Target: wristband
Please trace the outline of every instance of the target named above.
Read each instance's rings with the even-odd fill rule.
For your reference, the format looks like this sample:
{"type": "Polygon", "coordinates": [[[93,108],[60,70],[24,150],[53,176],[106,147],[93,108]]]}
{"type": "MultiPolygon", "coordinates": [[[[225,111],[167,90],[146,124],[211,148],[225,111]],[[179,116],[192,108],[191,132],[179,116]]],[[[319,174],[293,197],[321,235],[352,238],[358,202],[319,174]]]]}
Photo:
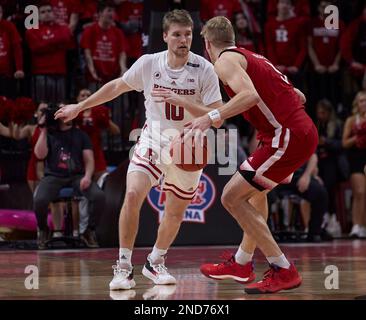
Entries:
{"type": "Polygon", "coordinates": [[[211,119],[213,123],[217,122],[221,120],[221,116],[219,110],[217,109],[215,109],[209,112],[208,113],[209,118],[211,119]]]}

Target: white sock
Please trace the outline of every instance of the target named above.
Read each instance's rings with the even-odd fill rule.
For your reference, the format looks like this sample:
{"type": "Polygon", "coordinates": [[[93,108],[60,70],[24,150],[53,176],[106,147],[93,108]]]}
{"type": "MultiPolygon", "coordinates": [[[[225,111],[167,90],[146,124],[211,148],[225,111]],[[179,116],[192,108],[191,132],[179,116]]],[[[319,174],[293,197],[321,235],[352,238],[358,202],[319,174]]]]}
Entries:
{"type": "Polygon", "coordinates": [[[160,263],[164,262],[164,256],[167,252],[167,250],[159,249],[155,246],[154,245],[152,252],[150,254],[150,259],[153,264],[156,263],[160,263]]]}
{"type": "Polygon", "coordinates": [[[131,257],[132,255],[132,250],[131,250],[127,248],[119,248],[119,259],[120,263],[125,264],[132,267],[131,257]]]}
{"type": "Polygon", "coordinates": [[[267,259],[270,264],[274,264],[279,267],[282,268],[289,269],[290,265],[289,261],[287,259],[284,254],[283,254],[278,257],[267,257],[267,259]]]}
{"type": "Polygon", "coordinates": [[[239,265],[244,265],[251,261],[252,261],[253,255],[254,254],[250,254],[242,250],[241,247],[239,247],[235,255],[235,259],[236,263],[241,264],[239,265]]]}

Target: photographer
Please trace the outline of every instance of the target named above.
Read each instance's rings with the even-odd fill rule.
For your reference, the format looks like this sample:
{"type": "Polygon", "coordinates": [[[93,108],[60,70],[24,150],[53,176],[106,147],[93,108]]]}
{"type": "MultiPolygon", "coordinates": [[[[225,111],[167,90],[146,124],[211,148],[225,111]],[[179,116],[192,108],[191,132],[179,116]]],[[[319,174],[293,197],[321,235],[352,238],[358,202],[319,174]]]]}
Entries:
{"type": "Polygon", "coordinates": [[[102,212],[105,200],[104,194],[91,179],[94,171],[94,164],[92,146],[90,141],[86,134],[77,128],[73,127],[72,122],[64,123],[59,120],[54,120],[55,108],[47,108],[44,113],[39,122],[41,128],[41,132],[34,151],[37,158],[45,160],[45,175],[41,180],[34,194],[34,210],[37,217],[38,229],[38,249],[45,249],[49,234],[47,223],[47,211],[49,203],[57,198],[60,190],[65,187],[71,187],[89,200],[89,222],[87,230],[80,236],[84,240],[88,247],[98,247],[95,234],[95,228],[97,220],[97,213],[102,212]]]}

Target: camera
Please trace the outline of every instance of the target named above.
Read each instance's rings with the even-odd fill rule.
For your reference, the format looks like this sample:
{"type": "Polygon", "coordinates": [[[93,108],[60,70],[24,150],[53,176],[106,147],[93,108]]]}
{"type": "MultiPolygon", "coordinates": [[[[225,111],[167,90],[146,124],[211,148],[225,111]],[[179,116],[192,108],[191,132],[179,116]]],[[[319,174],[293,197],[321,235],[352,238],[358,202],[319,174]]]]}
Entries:
{"type": "Polygon", "coordinates": [[[45,127],[49,130],[57,130],[59,127],[59,121],[53,117],[58,109],[58,107],[54,105],[51,104],[46,108],[42,110],[42,115],[45,115],[45,121],[43,125],[40,125],[40,127],[45,127]]]}

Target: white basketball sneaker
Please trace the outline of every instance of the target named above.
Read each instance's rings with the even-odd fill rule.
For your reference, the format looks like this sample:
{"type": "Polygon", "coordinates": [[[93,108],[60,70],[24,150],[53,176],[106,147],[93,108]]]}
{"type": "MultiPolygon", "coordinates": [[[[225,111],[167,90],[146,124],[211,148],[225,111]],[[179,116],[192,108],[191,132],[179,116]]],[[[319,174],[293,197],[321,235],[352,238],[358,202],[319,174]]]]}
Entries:
{"type": "Polygon", "coordinates": [[[349,237],[353,238],[357,238],[359,237],[360,229],[361,231],[360,225],[356,224],[354,224],[351,231],[349,235],[349,237]]]}
{"type": "Polygon", "coordinates": [[[150,255],[149,255],[145,264],[142,271],[142,274],[146,277],[154,282],[154,284],[159,285],[167,285],[176,284],[176,280],[168,271],[164,263],[164,259],[161,263],[157,264],[153,264],[150,259],[150,255]]]}
{"type": "Polygon", "coordinates": [[[125,264],[121,264],[117,259],[116,264],[112,266],[114,275],[114,276],[112,280],[109,284],[110,290],[127,290],[132,288],[136,286],[136,284],[133,278],[133,268],[129,267],[125,264]]]}

